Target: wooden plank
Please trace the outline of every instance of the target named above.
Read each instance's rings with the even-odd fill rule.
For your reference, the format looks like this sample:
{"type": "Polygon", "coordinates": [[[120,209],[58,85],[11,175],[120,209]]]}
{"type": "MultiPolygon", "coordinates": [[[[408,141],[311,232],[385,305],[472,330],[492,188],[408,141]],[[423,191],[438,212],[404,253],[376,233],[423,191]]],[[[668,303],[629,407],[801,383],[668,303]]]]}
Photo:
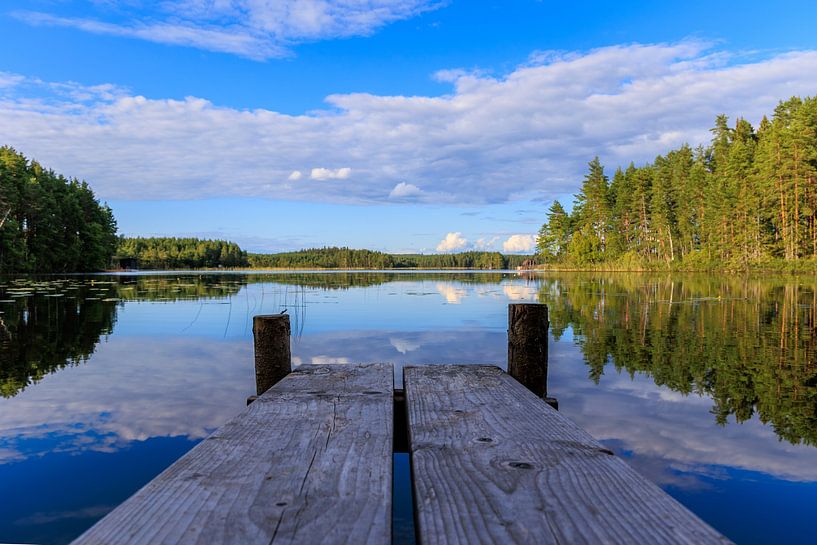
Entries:
{"type": "Polygon", "coordinates": [[[512,543],[517,544],[702,544],[731,543],[656,486],[638,474],[620,458],[495,366],[439,366],[405,367],[404,372],[418,537],[420,545],[512,543]]]}
{"type": "Polygon", "coordinates": [[[389,364],[301,366],[250,405],[246,411],[223,426],[75,541],[77,545],[110,544],[383,544],[391,541],[393,367],[389,364]]]}

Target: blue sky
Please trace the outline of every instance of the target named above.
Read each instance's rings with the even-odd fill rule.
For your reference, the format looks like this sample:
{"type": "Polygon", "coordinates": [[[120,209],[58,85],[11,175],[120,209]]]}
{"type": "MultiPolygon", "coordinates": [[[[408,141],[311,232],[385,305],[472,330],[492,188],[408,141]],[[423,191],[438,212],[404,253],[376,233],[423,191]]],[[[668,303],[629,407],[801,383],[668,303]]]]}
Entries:
{"type": "Polygon", "coordinates": [[[552,199],[568,200],[580,182],[587,161],[598,154],[609,171],[632,161],[644,162],[685,142],[705,142],[715,114],[741,115],[755,123],[781,99],[794,95],[814,95],[817,89],[817,4],[810,2],[605,2],[570,3],[523,0],[501,2],[412,0],[182,0],[174,2],[135,0],[6,0],[0,6],[0,141],[67,175],[85,178],[113,208],[123,233],[131,235],[193,235],[234,239],[250,250],[273,251],[328,244],[398,251],[448,251],[474,248],[527,251],[552,199]]]}

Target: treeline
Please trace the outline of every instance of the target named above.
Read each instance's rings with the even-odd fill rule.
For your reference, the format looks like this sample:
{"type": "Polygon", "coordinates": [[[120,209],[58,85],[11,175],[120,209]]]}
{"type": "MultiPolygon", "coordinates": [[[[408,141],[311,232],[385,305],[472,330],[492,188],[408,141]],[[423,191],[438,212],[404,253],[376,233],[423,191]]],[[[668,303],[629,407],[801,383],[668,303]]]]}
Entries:
{"type": "Polygon", "coordinates": [[[500,269],[512,269],[531,259],[530,255],[504,255],[498,252],[470,251],[450,254],[400,254],[393,257],[399,258],[398,267],[431,269],[436,268],[458,268],[495,270],[500,269]]]}
{"type": "Polygon", "coordinates": [[[394,263],[391,255],[382,252],[367,250],[359,250],[342,247],[324,247],[288,252],[269,254],[261,254],[253,253],[248,256],[250,266],[254,268],[314,268],[337,269],[380,269],[393,268],[394,263]]]}
{"type": "Polygon", "coordinates": [[[506,256],[496,252],[466,252],[450,254],[392,254],[368,250],[357,250],[344,247],[327,247],[272,254],[248,254],[249,265],[254,268],[314,268],[337,269],[389,269],[412,268],[434,269],[439,268],[493,269],[503,269],[516,267],[531,256],[506,256]]]}
{"type": "Polygon", "coordinates": [[[117,244],[116,223],[110,207],[99,203],[87,183],[59,175],[6,146],[0,148],[0,273],[21,272],[25,273],[94,271],[106,269],[117,244]]]}
{"type": "Polygon", "coordinates": [[[618,169],[610,182],[597,158],[593,160],[569,214],[557,200],[550,208],[537,240],[538,252],[549,262],[583,265],[617,262],[621,265],[702,268],[741,268],[770,262],[793,263],[807,259],[817,260],[817,98],[793,98],[778,105],[771,119],[764,117],[756,130],[743,118],[730,127],[726,116],[717,116],[710,146],[693,149],[685,145],[643,166],[618,169]]]}
{"type": "Polygon", "coordinates": [[[377,270],[400,269],[429,269],[452,268],[493,270],[516,268],[532,257],[524,255],[503,255],[497,252],[466,252],[450,254],[390,254],[378,251],[352,249],[344,247],[326,247],[271,254],[247,253],[235,243],[222,240],[205,240],[194,238],[129,238],[121,237],[113,263],[115,267],[124,268],[157,269],[234,268],[248,267],[259,269],[366,269],[377,270]]]}
{"type": "Polygon", "coordinates": [[[119,266],[125,268],[160,269],[184,269],[197,268],[244,267],[248,266],[247,254],[236,243],[222,240],[207,240],[195,238],[158,237],[145,238],[139,237],[133,238],[121,237],[118,244],[116,261],[119,266]]]}

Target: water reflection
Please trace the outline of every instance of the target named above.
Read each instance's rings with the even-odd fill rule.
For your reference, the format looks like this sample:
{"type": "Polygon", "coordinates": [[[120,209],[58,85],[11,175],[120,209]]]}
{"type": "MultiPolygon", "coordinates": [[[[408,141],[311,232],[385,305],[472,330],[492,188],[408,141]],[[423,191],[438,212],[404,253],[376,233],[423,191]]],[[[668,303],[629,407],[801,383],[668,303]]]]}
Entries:
{"type": "Polygon", "coordinates": [[[253,371],[243,363],[252,359],[251,347],[246,343],[172,337],[150,344],[139,338],[113,337],[98,348],[92,365],[71,368],[53,375],[39,388],[33,388],[18,397],[11,409],[0,412],[1,453],[0,463],[38,455],[46,445],[50,453],[60,452],[77,454],[85,451],[114,452],[133,442],[156,437],[184,437],[188,439],[201,439],[242,408],[244,399],[254,383],[253,371]]]}
{"type": "Polygon", "coordinates": [[[0,286],[0,383],[0,395],[7,397],[16,395],[30,384],[38,382],[46,375],[57,370],[87,361],[102,336],[111,333],[116,319],[116,301],[110,297],[112,291],[107,288],[99,288],[79,282],[63,281],[37,282],[13,281],[0,286]]]}
{"type": "Polygon", "coordinates": [[[546,274],[521,276],[495,273],[325,273],[124,275],[0,281],[0,340],[0,542],[66,543],[242,408],[254,385],[251,348],[251,315],[288,310],[294,318],[293,363],[395,362],[398,387],[406,364],[449,363],[505,363],[507,302],[541,300],[550,306],[552,335],[550,384],[563,412],[631,462],[639,470],[739,543],[814,543],[810,522],[817,513],[815,321],[815,282],[811,279],[738,279],[692,276],[546,274]],[[741,504],[743,497],[767,498],[752,505],[741,504]]]}
{"type": "Polygon", "coordinates": [[[76,278],[65,279],[13,279],[0,283],[0,395],[7,398],[16,395],[29,385],[40,381],[46,375],[66,367],[85,363],[93,353],[101,338],[112,333],[117,317],[117,310],[126,301],[174,302],[182,300],[201,300],[225,297],[237,293],[246,282],[239,278],[228,281],[222,278],[148,277],[102,279],[97,277],[88,279],[76,278]]]}
{"type": "MultiPolygon", "coordinates": [[[[294,273],[235,275],[154,275],[53,279],[17,279],[0,283],[0,393],[10,398],[51,372],[87,361],[102,337],[112,333],[119,309],[126,303],[199,303],[189,321],[176,333],[216,334],[207,325],[224,326],[222,337],[244,337],[249,333],[251,313],[289,311],[294,317],[296,333],[303,336],[308,307],[341,303],[333,290],[360,290],[368,296],[363,307],[346,303],[340,313],[381,311],[411,299],[412,309],[435,307],[441,296],[446,304],[460,305],[468,298],[515,301],[540,300],[549,304],[553,337],[558,340],[569,328],[582,351],[591,379],[598,383],[608,362],[632,375],[646,372],[655,383],[683,394],[696,393],[712,398],[714,419],[724,425],[731,415],[740,423],[757,414],[762,422],[769,423],[783,440],[817,444],[817,337],[817,293],[814,283],[790,278],[728,278],[698,275],[672,276],[575,274],[546,275],[514,281],[501,274],[349,273],[294,273]],[[227,313],[203,309],[207,302],[228,304],[227,313]],[[244,301],[234,300],[244,288],[244,301]],[[430,304],[420,301],[420,297],[432,297],[430,304]]],[[[417,351],[421,344],[397,334],[388,341],[402,358],[417,351]]],[[[309,361],[344,363],[349,357],[314,354],[309,361]]],[[[155,307],[145,307],[142,314],[156,314],[155,307]]],[[[157,319],[157,328],[163,330],[167,324],[157,319]]],[[[314,311],[318,318],[331,313],[314,311]]]]}
{"type": "Polygon", "coordinates": [[[597,438],[612,445],[616,452],[635,455],[637,468],[657,483],[692,489],[704,486],[709,479],[722,477],[726,468],[737,468],[795,481],[817,481],[817,450],[810,446],[779,441],[773,429],[755,416],[738,425],[721,426],[711,417],[711,399],[694,393],[686,396],[665,386],[656,386],[649,376],[642,375],[630,376],[626,370],[607,369],[600,388],[587,380],[586,369],[570,364],[577,357],[572,346],[559,343],[550,354],[553,371],[549,387],[558,396],[561,409],[597,438]]]}
{"type": "Polygon", "coordinates": [[[598,383],[608,361],[631,375],[646,373],[657,384],[682,394],[697,393],[712,398],[712,412],[718,424],[726,424],[730,416],[738,422],[747,421],[757,414],[761,422],[770,424],[781,439],[817,445],[817,293],[814,283],[788,278],[731,278],[704,276],[674,277],[648,277],[636,275],[583,276],[543,278],[539,298],[549,304],[553,333],[556,338],[567,328],[571,329],[589,367],[589,377],[598,383]]]}

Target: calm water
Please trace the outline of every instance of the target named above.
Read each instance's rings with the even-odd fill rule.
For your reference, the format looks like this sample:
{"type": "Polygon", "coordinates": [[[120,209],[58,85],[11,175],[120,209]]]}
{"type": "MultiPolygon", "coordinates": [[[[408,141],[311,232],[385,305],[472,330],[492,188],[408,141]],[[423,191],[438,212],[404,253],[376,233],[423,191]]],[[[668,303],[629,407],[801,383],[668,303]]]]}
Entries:
{"type": "MultiPolygon", "coordinates": [[[[522,276],[512,273],[282,273],[204,275],[172,274],[20,279],[0,278],[0,542],[58,544],[70,541],[242,408],[254,388],[251,345],[251,315],[289,310],[293,321],[294,363],[338,363],[381,360],[402,364],[479,362],[505,364],[507,302],[541,300],[551,308],[550,390],[566,414],[689,508],[739,544],[817,544],[817,282],[816,278],[581,274],[522,276]]],[[[406,497],[406,458],[396,458],[396,534],[408,543],[411,524],[406,497]]]]}

